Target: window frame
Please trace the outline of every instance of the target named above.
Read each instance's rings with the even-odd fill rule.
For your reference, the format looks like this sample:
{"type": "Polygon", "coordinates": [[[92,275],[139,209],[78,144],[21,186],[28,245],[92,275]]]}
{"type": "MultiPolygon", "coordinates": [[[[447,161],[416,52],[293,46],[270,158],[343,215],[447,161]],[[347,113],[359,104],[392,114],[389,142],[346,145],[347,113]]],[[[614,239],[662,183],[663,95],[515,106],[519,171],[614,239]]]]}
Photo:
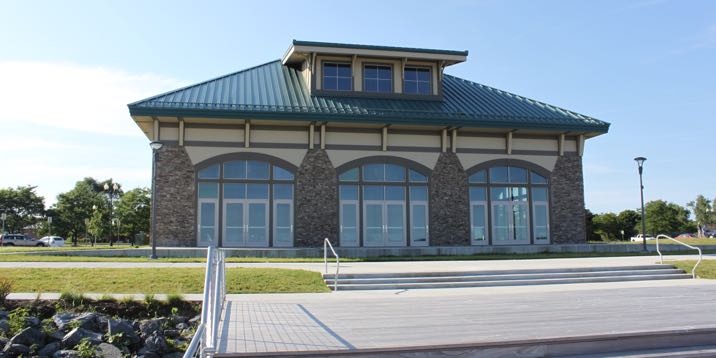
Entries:
{"type": "MultiPolygon", "coordinates": [[[[424,96],[429,96],[434,94],[433,73],[433,69],[431,66],[417,65],[404,65],[402,73],[402,93],[407,95],[424,96]],[[406,91],[406,82],[407,82],[405,73],[407,69],[427,69],[429,77],[428,86],[428,93],[420,93],[419,91],[410,93],[406,91]]],[[[416,88],[420,89],[419,83],[425,81],[421,81],[417,80],[410,80],[410,82],[416,82],[416,88]]]]}
{"type": "MultiPolygon", "coordinates": [[[[368,62],[363,62],[362,65],[362,70],[361,74],[362,80],[362,92],[373,94],[386,94],[395,93],[394,84],[394,68],[392,64],[388,63],[368,62]],[[366,90],[366,68],[367,66],[383,67],[387,67],[390,71],[390,87],[388,92],[382,92],[378,90],[374,91],[370,91],[366,90]]],[[[375,79],[378,85],[381,80],[379,77],[375,79]]],[[[379,86],[375,87],[379,89],[379,86]]]]}
{"type": "Polygon", "coordinates": [[[353,66],[352,62],[327,60],[328,61],[321,61],[321,90],[325,91],[346,93],[344,92],[351,92],[355,91],[355,81],[353,73],[353,66]],[[342,76],[335,76],[336,82],[336,89],[327,89],[325,83],[326,75],[325,66],[327,65],[346,65],[349,67],[351,74],[349,78],[351,84],[349,89],[338,89],[338,78],[347,78],[342,76]]]}

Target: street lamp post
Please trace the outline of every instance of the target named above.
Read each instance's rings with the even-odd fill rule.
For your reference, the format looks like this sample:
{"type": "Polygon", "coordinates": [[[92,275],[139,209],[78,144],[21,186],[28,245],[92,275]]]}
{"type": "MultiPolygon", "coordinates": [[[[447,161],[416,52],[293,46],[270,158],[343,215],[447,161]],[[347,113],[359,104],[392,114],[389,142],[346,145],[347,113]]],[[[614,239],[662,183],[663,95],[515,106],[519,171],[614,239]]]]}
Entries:
{"type": "Polygon", "coordinates": [[[104,190],[108,193],[109,197],[109,217],[110,221],[109,236],[109,243],[111,248],[113,245],[113,237],[112,233],[113,219],[113,203],[114,197],[119,189],[119,185],[117,183],[113,183],[110,187],[109,183],[105,183],[104,190]]]}
{"type": "Polygon", "coordinates": [[[159,149],[161,149],[163,145],[162,142],[154,141],[149,144],[152,150],[152,174],[151,207],[151,235],[152,251],[150,259],[157,259],[156,248],[156,200],[157,194],[155,182],[156,180],[156,155],[159,149]]]}
{"type": "Polygon", "coordinates": [[[642,176],[643,172],[643,165],[646,160],[646,157],[638,157],[634,158],[638,165],[638,170],[640,182],[641,204],[641,213],[642,231],[643,251],[647,251],[646,234],[646,225],[645,218],[646,220],[644,201],[644,189],[642,176]]]}
{"type": "MultiPolygon", "coordinates": [[[[96,245],[96,241],[97,237],[96,232],[91,236],[93,236],[93,240],[90,242],[92,242],[91,246],[94,247],[96,245]]],[[[98,208],[97,205],[93,205],[92,207],[93,211],[93,217],[98,208]]],[[[76,245],[76,240],[75,243],[76,245]]]]}
{"type": "Polygon", "coordinates": [[[50,216],[47,217],[48,229],[48,236],[52,236],[51,229],[52,221],[52,217],[50,216]]]}

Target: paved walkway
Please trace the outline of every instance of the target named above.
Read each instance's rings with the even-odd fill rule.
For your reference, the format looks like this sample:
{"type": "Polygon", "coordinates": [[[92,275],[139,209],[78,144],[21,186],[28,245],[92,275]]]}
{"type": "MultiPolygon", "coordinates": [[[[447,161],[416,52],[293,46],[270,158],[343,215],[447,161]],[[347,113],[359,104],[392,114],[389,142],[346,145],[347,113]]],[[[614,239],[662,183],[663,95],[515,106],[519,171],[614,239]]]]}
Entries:
{"type": "MultiPolygon", "coordinates": [[[[658,256],[628,256],[626,257],[603,257],[544,259],[507,260],[477,260],[455,261],[404,261],[382,262],[347,262],[341,263],[341,273],[434,272],[471,271],[487,270],[532,269],[588,267],[646,265],[658,262],[658,256]]],[[[175,268],[186,267],[201,268],[206,267],[204,263],[131,262],[130,262],[0,262],[0,268],[131,268],[175,268]]],[[[227,267],[250,267],[300,269],[324,272],[324,263],[286,263],[268,262],[266,263],[227,263],[227,267]]],[[[664,261],[679,260],[694,260],[697,256],[691,255],[667,255],[664,261]]],[[[704,255],[704,259],[716,259],[716,254],[704,255]]],[[[334,263],[329,264],[329,273],[335,269],[334,263]]]]}
{"type": "Polygon", "coordinates": [[[230,296],[220,326],[221,337],[218,345],[221,352],[263,352],[396,347],[489,342],[614,333],[623,333],[675,329],[716,327],[716,282],[704,280],[677,280],[671,281],[591,284],[400,291],[358,292],[341,292],[325,294],[244,295],[230,296]]]}

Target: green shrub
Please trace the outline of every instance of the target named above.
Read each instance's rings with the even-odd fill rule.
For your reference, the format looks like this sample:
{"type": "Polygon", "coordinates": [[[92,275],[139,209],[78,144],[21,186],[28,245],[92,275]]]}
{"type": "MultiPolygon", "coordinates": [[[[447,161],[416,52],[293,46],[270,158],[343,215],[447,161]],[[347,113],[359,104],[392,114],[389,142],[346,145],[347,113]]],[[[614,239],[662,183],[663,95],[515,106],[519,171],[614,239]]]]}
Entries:
{"type": "Polygon", "coordinates": [[[26,328],[26,318],[29,317],[29,309],[22,307],[14,310],[9,314],[8,318],[8,322],[10,326],[10,331],[8,336],[11,337],[13,336],[25,328],[26,328]]]}
{"type": "Polygon", "coordinates": [[[144,302],[147,307],[156,307],[160,304],[159,300],[157,300],[154,294],[145,294],[144,298],[144,302]]]}
{"type": "Polygon", "coordinates": [[[169,294],[166,299],[168,305],[176,307],[184,303],[185,302],[184,297],[180,294],[169,294]]]}
{"type": "Polygon", "coordinates": [[[97,358],[97,352],[95,348],[92,344],[87,338],[83,338],[80,342],[75,348],[78,353],[79,358],[97,358]]]}
{"type": "Polygon", "coordinates": [[[59,298],[59,301],[71,307],[75,307],[83,305],[89,302],[89,299],[80,293],[75,293],[64,291],[66,292],[62,292],[59,298]]]}
{"type": "Polygon", "coordinates": [[[11,293],[13,284],[12,281],[6,278],[0,278],[0,305],[4,305],[6,299],[9,294],[11,293]]]}
{"type": "Polygon", "coordinates": [[[117,299],[113,296],[108,294],[104,294],[98,298],[99,301],[112,302],[117,302],[117,299]]]}
{"type": "Polygon", "coordinates": [[[128,295],[123,297],[118,301],[122,304],[130,304],[134,302],[134,298],[132,295],[128,295]]]}

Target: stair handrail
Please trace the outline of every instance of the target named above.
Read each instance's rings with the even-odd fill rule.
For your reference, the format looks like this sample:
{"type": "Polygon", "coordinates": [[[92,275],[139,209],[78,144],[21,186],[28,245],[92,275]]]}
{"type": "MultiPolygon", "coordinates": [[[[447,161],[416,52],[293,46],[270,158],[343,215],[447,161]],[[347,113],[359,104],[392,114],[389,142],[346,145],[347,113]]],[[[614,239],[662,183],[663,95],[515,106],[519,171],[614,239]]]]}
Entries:
{"type": "Polygon", "coordinates": [[[660,257],[661,264],[663,264],[663,255],[660,250],[659,245],[659,239],[664,238],[675,242],[691,249],[697,250],[699,256],[697,262],[692,269],[692,278],[696,279],[696,272],[697,266],[701,263],[702,259],[702,252],[701,248],[687,244],[681,241],[675,239],[669,236],[662,234],[656,236],[655,241],[656,239],[656,250],[660,257]]]}
{"type": "Polygon", "coordinates": [[[207,249],[207,261],[202,301],[201,320],[183,357],[183,358],[204,357],[212,357],[216,352],[218,328],[221,314],[226,297],[225,258],[225,252],[221,249],[210,245],[207,249]]]}
{"type": "Polygon", "coordinates": [[[328,258],[327,253],[328,253],[327,249],[329,248],[336,259],[336,269],[334,281],[334,291],[338,291],[338,280],[340,268],[340,258],[334,249],[329,239],[324,237],[324,256],[325,274],[328,275],[328,258]]]}

